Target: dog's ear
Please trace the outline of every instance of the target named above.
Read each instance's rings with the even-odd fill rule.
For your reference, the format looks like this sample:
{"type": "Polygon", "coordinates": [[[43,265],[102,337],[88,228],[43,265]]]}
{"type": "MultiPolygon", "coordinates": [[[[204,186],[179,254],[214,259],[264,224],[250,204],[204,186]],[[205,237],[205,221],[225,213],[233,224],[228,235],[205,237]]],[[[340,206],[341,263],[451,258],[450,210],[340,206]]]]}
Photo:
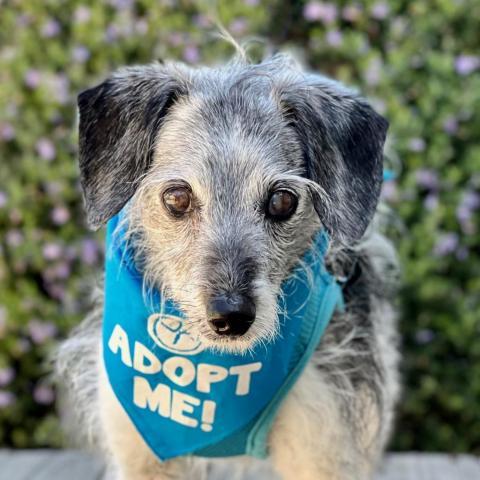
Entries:
{"type": "Polygon", "coordinates": [[[142,177],[149,169],[156,136],[168,110],[178,96],[186,92],[180,80],[173,78],[161,64],[147,67],[123,69],[99,85],[83,92],[78,97],[79,117],[79,156],[80,176],[86,207],[88,222],[92,227],[97,228],[118,212],[133,195],[142,177]]]}
{"type": "Polygon", "coordinates": [[[323,224],[329,232],[331,237],[342,243],[354,242],[363,235],[374,214],[378,201],[382,182],[383,162],[383,147],[389,123],[378,114],[363,100],[340,85],[321,77],[316,76],[283,91],[282,104],[290,123],[296,130],[304,151],[306,176],[318,184],[326,195],[320,195],[312,191],[315,208],[323,224]]]}

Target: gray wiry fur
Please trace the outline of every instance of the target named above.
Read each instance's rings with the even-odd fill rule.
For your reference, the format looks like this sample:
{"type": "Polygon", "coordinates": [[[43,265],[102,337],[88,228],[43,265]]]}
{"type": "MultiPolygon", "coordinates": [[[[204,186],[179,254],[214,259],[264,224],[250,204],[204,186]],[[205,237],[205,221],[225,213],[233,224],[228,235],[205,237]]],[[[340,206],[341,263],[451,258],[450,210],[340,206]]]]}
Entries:
{"type": "MultiPolygon", "coordinates": [[[[159,288],[181,306],[193,330],[212,348],[243,352],[259,342],[267,344],[277,333],[277,300],[281,284],[312,242],[313,235],[323,224],[333,239],[327,260],[328,267],[339,278],[344,278],[345,313],[335,315],[313,358],[282,407],[270,436],[271,464],[286,479],[329,479],[348,480],[369,478],[386,442],[398,393],[395,321],[389,299],[391,295],[390,278],[395,269],[395,255],[390,245],[372,225],[365,235],[378,203],[382,171],[382,150],[388,123],[357,95],[327,78],[302,72],[288,56],[276,56],[256,66],[238,60],[218,69],[192,69],[173,63],[123,69],[101,85],[80,95],[80,168],[87,209],[92,226],[99,226],[126,205],[129,243],[135,250],[137,266],[142,270],[146,288],[159,288]],[[245,335],[235,338],[217,335],[206,322],[207,303],[214,295],[243,294],[255,300],[256,320],[245,335]],[[299,198],[296,213],[283,223],[266,218],[265,206],[272,191],[286,188],[299,198]],[[166,188],[186,183],[192,191],[192,211],[180,219],[170,216],[160,200],[166,188]]],[[[102,309],[100,305],[60,348],[57,366],[70,391],[79,420],[110,456],[120,479],[200,478],[205,462],[176,460],[159,465],[134,430],[109,389],[99,354],[102,309]]]]}

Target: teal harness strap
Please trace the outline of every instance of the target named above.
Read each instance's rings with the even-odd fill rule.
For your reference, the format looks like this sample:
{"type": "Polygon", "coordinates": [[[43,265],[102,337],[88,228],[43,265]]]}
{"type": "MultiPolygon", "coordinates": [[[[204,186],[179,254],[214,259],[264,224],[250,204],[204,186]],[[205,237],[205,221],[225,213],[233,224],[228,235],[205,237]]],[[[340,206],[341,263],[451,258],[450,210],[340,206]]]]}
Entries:
{"type": "Polygon", "coordinates": [[[259,458],[265,458],[268,454],[268,435],[274,422],[276,415],[282,402],[301,374],[318,345],[323,334],[336,308],[343,308],[343,298],[340,286],[333,279],[323,293],[319,308],[314,308],[315,302],[311,303],[312,307],[307,311],[305,319],[310,319],[313,324],[313,328],[302,328],[302,334],[310,334],[310,338],[304,338],[304,342],[297,347],[297,351],[303,351],[300,359],[289,374],[281,388],[261,415],[249,434],[246,453],[259,458]],[[314,318],[322,318],[326,320],[322,322],[314,322],[314,318]]]}

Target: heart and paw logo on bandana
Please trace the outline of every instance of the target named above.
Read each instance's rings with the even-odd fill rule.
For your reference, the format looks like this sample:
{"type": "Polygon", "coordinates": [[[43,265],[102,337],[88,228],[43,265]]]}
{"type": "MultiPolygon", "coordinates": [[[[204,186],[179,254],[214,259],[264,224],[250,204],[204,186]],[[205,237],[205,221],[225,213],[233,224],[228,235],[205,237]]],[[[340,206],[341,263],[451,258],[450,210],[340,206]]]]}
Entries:
{"type": "Polygon", "coordinates": [[[197,337],[191,334],[189,330],[185,327],[184,320],[179,317],[171,315],[153,314],[148,319],[147,327],[149,335],[155,342],[159,346],[173,353],[187,355],[194,355],[204,350],[202,343],[197,337]]]}

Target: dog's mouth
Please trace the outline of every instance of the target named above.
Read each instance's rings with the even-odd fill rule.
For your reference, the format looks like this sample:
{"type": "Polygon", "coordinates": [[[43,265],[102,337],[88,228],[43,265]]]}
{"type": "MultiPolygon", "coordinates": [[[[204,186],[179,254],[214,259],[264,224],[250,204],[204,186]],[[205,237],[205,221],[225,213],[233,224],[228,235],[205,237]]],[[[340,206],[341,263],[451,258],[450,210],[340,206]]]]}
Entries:
{"type": "Polygon", "coordinates": [[[227,353],[243,353],[253,348],[257,341],[254,335],[247,333],[240,335],[241,334],[231,335],[225,335],[217,333],[209,329],[205,328],[200,331],[198,335],[199,340],[205,348],[209,348],[215,351],[227,353]]]}
{"type": "Polygon", "coordinates": [[[270,322],[264,322],[261,318],[257,318],[250,326],[246,332],[242,334],[231,334],[227,335],[217,332],[212,329],[208,320],[203,319],[195,323],[195,334],[204,347],[220,353],[233,353],[244,354],[252,350],[259,344],[266,344],[273,340],[277,334],[277,322],[275,318],[270,322]],[[272,327],[267,327],[271,323],[272,327]]]}

